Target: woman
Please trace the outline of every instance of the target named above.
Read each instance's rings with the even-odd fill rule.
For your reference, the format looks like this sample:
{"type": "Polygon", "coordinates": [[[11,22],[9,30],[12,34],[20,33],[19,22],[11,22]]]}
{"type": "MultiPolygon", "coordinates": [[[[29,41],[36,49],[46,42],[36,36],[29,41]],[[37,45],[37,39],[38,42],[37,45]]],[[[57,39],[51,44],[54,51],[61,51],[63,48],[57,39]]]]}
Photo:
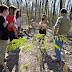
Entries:
{"type": "MultiPolygon", "coordinates": [[[[15,16],[16,7],[12,5],[10,5],[9,8],[9,14],[6,18],[7,22],[8,20],[8,25],[12,24],[12,26],[8,28],[9,35],[10,41],[13,41],[11,40],[16,39],[17,35],[17,30],[16,32],[17,28],[15,16]]],[[[8,53],[14,55],[16,54],[14,51],[12,51],[10,52],[8,53]]]]}
{"type": "Polygon", "coordinates": [[[18,26],[18,33],[20,33],[21,23],[21,11],[19,9],[16,14],[16,22],[18,26]]]}
{"type": "MultiPolygon", "coordinates": [[[[39,33],[41,34],[45,34],[46,36],[46,31],[48,28],[49,23],[45,14],[43,14],[41,18],[41,20],[38,25],[36,22],[33,22],[35,25],[39,27],[39,33]]],[[[41,40],[40,38],[39,43],[41,40]]],[[[43,38],[43,40],[44,40],[44,39],[43,38]]]]}

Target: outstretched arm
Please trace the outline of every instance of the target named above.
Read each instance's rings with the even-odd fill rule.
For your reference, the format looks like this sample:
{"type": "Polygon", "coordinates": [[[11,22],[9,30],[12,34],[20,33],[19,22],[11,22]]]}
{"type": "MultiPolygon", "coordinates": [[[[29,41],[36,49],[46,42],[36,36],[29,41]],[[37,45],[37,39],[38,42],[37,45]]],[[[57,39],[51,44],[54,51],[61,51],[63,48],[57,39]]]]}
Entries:
{"type": "Polygon", "coordinates": [[[33,24],[39,27],[41,27],[45,29],[48,29],[48,26],[45,24],[37,24],[36,22],[32,22],[35,23],[33,24]]]}

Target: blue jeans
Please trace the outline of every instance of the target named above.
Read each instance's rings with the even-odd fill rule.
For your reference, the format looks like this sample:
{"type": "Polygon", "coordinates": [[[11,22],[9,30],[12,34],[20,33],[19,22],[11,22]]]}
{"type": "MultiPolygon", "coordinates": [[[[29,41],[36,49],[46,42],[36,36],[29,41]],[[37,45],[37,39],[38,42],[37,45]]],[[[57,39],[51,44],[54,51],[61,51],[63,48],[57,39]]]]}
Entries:
{"type": "Polygon", "coordinates": [[[55,44],[59,46],[60,48],[60,50],[55,47],[56,59],[56,60],[61,61],[61,50],[63,46],[63,40],[61,43],[60,39],[61,35],[60,37],[58,35],[59,40],[58,38],[58,42],[56,37],[55,39],[55,44]]]}

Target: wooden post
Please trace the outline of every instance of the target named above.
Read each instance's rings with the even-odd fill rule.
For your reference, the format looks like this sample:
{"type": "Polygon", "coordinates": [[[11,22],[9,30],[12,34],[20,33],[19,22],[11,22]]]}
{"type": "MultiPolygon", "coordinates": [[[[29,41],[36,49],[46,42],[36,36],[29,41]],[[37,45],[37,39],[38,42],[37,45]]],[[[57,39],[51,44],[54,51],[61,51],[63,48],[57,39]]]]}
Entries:
{"type": "Polygon", "coordinates": [[[68,63],[66,62],[63,69],[63,72],[68,72],[68,63]]]}

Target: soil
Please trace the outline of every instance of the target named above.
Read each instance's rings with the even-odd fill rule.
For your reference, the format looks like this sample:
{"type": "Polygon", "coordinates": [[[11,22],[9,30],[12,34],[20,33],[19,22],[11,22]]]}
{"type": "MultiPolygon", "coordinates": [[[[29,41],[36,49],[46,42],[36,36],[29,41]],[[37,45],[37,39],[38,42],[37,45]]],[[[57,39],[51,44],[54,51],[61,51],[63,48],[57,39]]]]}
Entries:
{"type": "MultiPolygon", "coordinates": [[[[7,65],[9,69],[10,72],[19,72],[20,68],[26,64],[28,65],[28,72],[40,72],[40,61],[37,61],[36,55],[37,57],[36,53],[39,53],[40,50],[37,48],[34,49],[25,54],[23,52],[19,51],[16,51],[16,55],[8,55],[6,52],[7,61],[7,65]]],[[[72,42],[70,39],[68,42],[64,43],[62,53],[61,52],[62,59],[61,63],[57,63],[55,60],[55,52],[52,48],[47,50],[46,49],[45,56],[43,66],[43,72],[63,72],[63,68],[66,61],[68,64],[68,72],[72,72],[72,42]]],[[[51,37],[52,39],[53,32],[52,34],[52,30],[48,30],[47,32],[47,36],[51,37]]],[[[46,39],[44,40],[47,40],[50,44],[52,42],[50,38],[46,39]]],[[[22,69],[22,71],[20,72],[26,72],[26,68],[22,69]]],[[[38,41],[37,41],[33,43],[35,44],[33,45],[37,45],[38,41]]],[[[32,40],[32,38],[31,38],[28,39],[30,43],[32,40]]],[[[23,38],[27,39],[26,38],[27,38],[26,34],[23,38]]],[[[20,50],[23,48],[24,47],[20,47],[20,50]]],[[[35,32],[38,33],[38,30],[35,32]]],[[[27,25],[23,26],[26,27],[26,26],[27,25]]]]}

